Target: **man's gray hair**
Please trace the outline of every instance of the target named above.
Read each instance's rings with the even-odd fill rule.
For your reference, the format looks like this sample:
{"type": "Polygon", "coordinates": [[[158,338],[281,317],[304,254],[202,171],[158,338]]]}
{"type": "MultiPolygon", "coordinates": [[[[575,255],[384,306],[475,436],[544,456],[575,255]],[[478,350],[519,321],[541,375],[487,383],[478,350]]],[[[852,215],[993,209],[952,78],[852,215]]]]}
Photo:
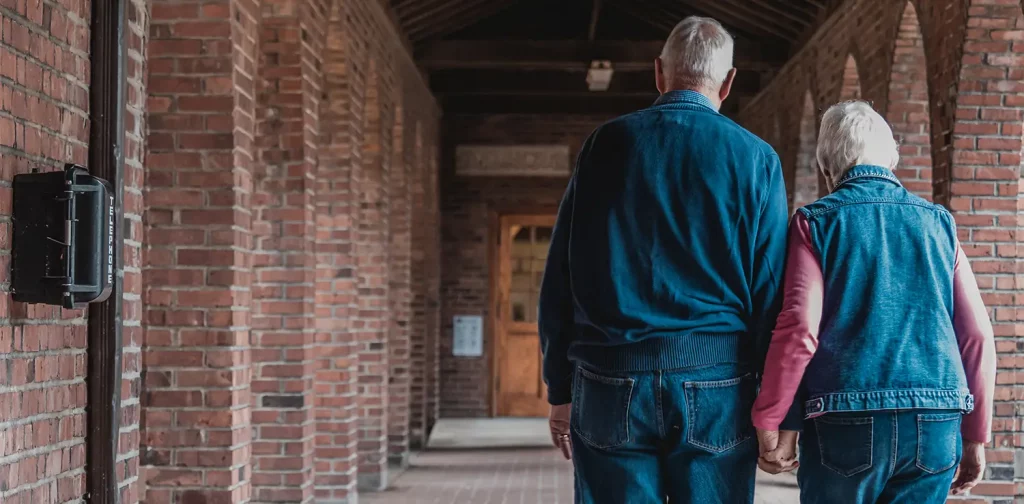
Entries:
{"type": "Polygon", "coordinates": [[[864,101],[855,100],[842,102],[832,106],[822,116],[816,154],[822,173],[834,188],[847,170],[856,165],[876,165],[892,170],[897,166],[899,159],[898,146],[891,129],[883,117],[864,101]]]}
{"type": "Polygon", "coordinates": [[[669,36],[663,48],[661,58],[665,74],[676,87],[682,87],[717,91],[725,80],[733,66],[734,41],[726,29],[716,20],[706,17],[690,16],[678,23],[669,36]]]}

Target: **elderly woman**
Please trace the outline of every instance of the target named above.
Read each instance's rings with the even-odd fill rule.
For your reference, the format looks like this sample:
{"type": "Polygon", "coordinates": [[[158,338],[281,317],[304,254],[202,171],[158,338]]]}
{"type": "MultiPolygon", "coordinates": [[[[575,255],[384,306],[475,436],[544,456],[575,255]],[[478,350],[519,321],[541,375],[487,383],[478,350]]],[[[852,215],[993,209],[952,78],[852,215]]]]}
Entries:
{"type": "Polygon", "coordinates": [[[950,213],[906,191],[892,171],[898,162],[898,147],[886,122],[866,102],[850,101],[833,106],[823,115],[816,156],[831,194],[799,210],[791,222],[783,307],[769,348],[762,387],[753,409],[753,421],[759,432],[763,467],[780,467],[790,464],[796,436],[783,434],[777,447],[779,426],[798,395],[806,416],[801,441],[799,479],[802,503],[944,503],[950,490],[963,494],[980,480],[984,467],[984,446],[990,439],[995,358],[992,327],[950,213]]]}

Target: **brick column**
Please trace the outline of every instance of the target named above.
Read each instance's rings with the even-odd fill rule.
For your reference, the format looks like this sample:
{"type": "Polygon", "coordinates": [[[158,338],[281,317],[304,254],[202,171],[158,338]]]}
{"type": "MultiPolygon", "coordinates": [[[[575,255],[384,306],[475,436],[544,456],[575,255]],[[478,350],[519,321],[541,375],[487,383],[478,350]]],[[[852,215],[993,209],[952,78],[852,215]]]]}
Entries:
{"type": "Polygon", "coordinates": [[[144,70],[146,49],[144,40],[149,28],[149,10],[145,0],[132,0],[128,7],[126,40],[128,47],[125,129],[125,155],[123,205],[124,209],[123,235],[124,239],[123,254],[123,333],[121,419],[118,474],[121,479],[121,503],[134,504],[140,501],[139,486],[140,403],[143,335],[142,321],[143,313],[142,295],[143,291],[142,250],[144,236],[143,215],[145,210],[143,196],[145,172],[143,161],[146,135],[146,107],[147,95],[144,70]]]}
{"type": "Polygon", "coordinates": [[[387,482],[387,420],[389,371],[388,367],[389,287],[389,224],[390,131],[393,112],[385,94],[389,89],[379,73],[381,62],[371,57],[367,73],[363,132],[361,177],[357,179],[359,210],[357,223],[358,229],[355,252],[357,268],[357,317],[353,317],[351,329],[358,346],[359,356],[358,392],[359,406],[359,487],[370,491],[383,489],[387,482]]]}
{"type": "Polygon", "coordinates": [[[152,4],[149,93],[150,127],[145,220],[147,227],[144,280],[146,286],[142,460],[146,467],[147,504],[181,502],[248,502],[250,498],[250,364],[251,206],[254,123],[254,85],[257,19],[255,2],[245,0],[189,2],[159,0],[152,4]]]}
{"type": "Polygon", "coordinates": [[[365,68],[349,46],[348,3],[334,2],[329,18],[324,56],[324,86],[321,122],[320,160],[316,178],[316,281],[315,289],[316,329],[316,390],[315,495],[317,502],[330,503],[348,502],[356,494],[357,444],[358,433],[356,385],[357,367],[357,348],[349,328],[351,321],[358,313],[356,306],[355,221],[358,216],[357,187],[352,182],[358,179],[362,164],[362,135],[365,76],[365,68]]]}
{"type": "Polygon", "coordinates": [[[319,129],[318,108],[321,93],[320,62],[326,7],[318,2],[295,0],[262,0],[260,42],[263,64],[260,70],[261,87],[257,108],[260,160],[255,179],[254,209],[253,304],[253,485],[255,502],[309,502],[313,497],[314,404],[313,398],[314,346],[314,189],[319,129]]]}
{"type": "Polygon", "coordinates": [[[429,126],[436,118],[425,121],[419,119],[416,123],[414,145],[412,190],[412,227],[411,278],[413,294],[413,302],[410,339],[411,365],[411,413],[410,423],[411,449],[421,449],[425,447],[430,428],[437,417],[439,386],[439,345],[438,334],[440,330],[440,233],[438,213],[438,193],[436,149],[437,139],[436,131],[429,126]]]}
{"type": "Polygon", "coordinates": [[[1019,401],[1024,391],[1020,384],[1021,350],[1024,340],[1024,311],[1020,310],[1021,269],[1019,212],[1024,209],[1020,176],[1022,121],[1024,117],[1024,41],[1023,21],[1019,2],[973,0],[969,9],[956,102],[949,206],[955,213],[961,240],[974,269],[986,303],[993,317],[999,354],[993,443],[988,453],[987,481],[977,487],[972,495],[993,502],[1008,502],[1013,496],[1024,494],[1023,474],[1014,471],[1024,463],[1024,454],[1020,426],[1019,401]]]}
{"type": "Polygon", "coordinates": [[[933,195],[930,121],[925,50],[917,13],[912,3],[908,1],[902,15],[895,43],[886,110],[886,118],[890,123],[900,147],[900,163],[895,173],[907,189],[930,201],[933,195]]]}
{"type": "Polygon", "coordinates": [[[410,442],[409,436],[410,426],[410,330],[412,302],[411,283],[411,246],[412,242],[411,217],[411,185],[413,178],[411,160],[405,156],[406,151],[403,108],[397,105],[393,129],[392,150],[389,188],[390,202],[389,225],[389,318],[388,337],[389,372],[388,399],[388,458],[391,464],[401,467],[407,466],[410,442]]]}

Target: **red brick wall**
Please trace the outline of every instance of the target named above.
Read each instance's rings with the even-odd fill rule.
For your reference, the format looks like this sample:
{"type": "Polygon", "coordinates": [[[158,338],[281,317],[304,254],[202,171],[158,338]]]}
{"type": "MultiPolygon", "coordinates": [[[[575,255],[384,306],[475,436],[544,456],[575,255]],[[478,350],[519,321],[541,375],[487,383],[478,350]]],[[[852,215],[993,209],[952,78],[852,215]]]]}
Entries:
{"type": "MultiPolygon", "coordinates": [[[[970,257],[996,328],[999,363],[994,444],[989,447],[987,481],[978,487],[969,502],[1009,502],[1010,497],[1024,495],[1024,475],[1015,473],[1015,458],[1020,461],[1024,440],[1020,435],[1021,418],[1015,401],[1021,396],[1018,353],[1023,334],[1017,300],[1018,242],[1019,237],[1021,122],[1024,117],[1024,83],[1020,64],[1024,59],[1024,18],[1017,0],[914,1],[911,9],[906,0],[851,0],[832,16],[759,97],[741,112],[741,122],[762,135],[771,131],[770,117],[782,113],[785,124],[798,125],[803,93],[810,89],[818,110],[852,93],[850,74],[843,63],[849,53],[856,59],[862,95],[890,120],[902,142],[899,175],[910,188],[948,206],[956,216],[961,241],[970,257]]],[[[785,166],[792,166],[801,147],[798,133],[783,134],[780,149],[785,166]]]]}
{"type": "Polygon", "coordinates": [[[324,85],[316,195],[316,292],[317,334],[315,486],[316,499],[344,499],[353,496],[356,485],[371,490],[382,488],[387,481],[388,461],[404,463],[410,446],[410,424],[423,418],[412,413],[411,378],[423,370],[412,358],[414,341],[422,341],[429,329],[429,300],[437,300],[437,281],[411,266],[418,259],[413,250],[431,254],[431,243],[438,243],[438,232],[416,226],[420,218],[436,219],[437,196],[418,198],[432,182],[431,162],[436,155],[438,109],[393,25],[393,19],[372,0],[335,3],[330,13],[323,61],[324,85]]]}
{"type": "MultiPolygon", "coordinates": [[[[305,502],[354,497],[359,450],[367,488],[379,488],[386,480],[387,459],[404,464],[411,444],[412,423],[420,437],[437,417],[440,244],[437,105],[411,59],[391,13],[372,0],[327,3],[319,0],[176,2],[131,0],[129,8],[125,199],[125,350],[119,473],[125,502],[305,502]]],[[[6,295],[0,306],[0,352],[12,372],[0,379],[0,439],[1,500],[15,504],[77,500],[84,493],[86,313],[12,303],[6,295]]],[[[0,236],[10,236],[9,185],[14,174],[59,168],[64,161],[86,163],[88,130],[89,3],[0,2],[0,163],[8,210],[0,205],[0,236]]]]}
{"type": "Polygon", "coordinates": [[[309,502],[313,499],[314,401],[313,397],[315,316],[314,310],[315,246],[314,200],[319,137],[319,105],[322,86],[320,68],[328,5],[324,2],[285,0],[261,2],[259,91],[257,104],[259,159],[256,165],[253,204],[253,383],[253,501],[258,502],[309,502]]]}
{"type": "MultiPolygon", "coordinates": [[[[60,169],[65,161],[87,164],[89,89],[89,24],[92,6],[87,2],[69,3],[0,1],[0,166],[4,167],[0,177],[0,270],[0,352],[8,370],[0,384],[0,480],[4,481],[0,499],[6,503],[64,502],[80,498],[84,492],[86,377],[86,312],[12,303],[9,293],[11,181],[15,174],[60,169]]],[[[143,2],[130,2],[128,20],[128,107],[126,116],[124,253],[125,280],[123,405],[118,469],[124,503],[137,501],[138,456],[140,308],[139,248],[141,239],[140,199],[144,87],[141,64],[147,15],[143,2]]]]}
{"type": "Polygon", "coordinates": [[[145,500],[153,504],[201,500],[243,502],[251,499],[251,363],[252,207],[255,119],[258,4],[249,0],[226,0],[219,2],[188,3],[159,1],[152,3],[149,52],[149,153],[147,164],[145,280],[146,325],[144,367],[142,462],[147,467],[145,500]]]}
{"type": "Polygon", "coordinates": [[[900,145],[901,163],[896,173],[907,188],[920,196],[930,200],[933,192],[932,187],[931,130],[929,122],[928,94],[926,60],[923,37],[915,8],[908,2],[904,10],[896,39],[888,95],[887,118],[900,145]]]}
{"type": "Polygon", "coordinates": [[[548,117],[521,115],[457,116],[445,120],[445,149],[443,169],[442,229],[443,245],[441,332],[440,349],[441,393],[440,413],[442,417],[483,417],[491,415],[490,398],[491,368],[494,334],[485,335],[484,355],[480,358],[452,357],[452,317],[456,315],[480,315],[486,318],[489,314],[490,244],[493,220],[500,213],[544,210],[554,212],[560,201],[568,180],[558,178],[458,177],[454,175],[453,151],[455,146],[461,144],[569,144],[572,160],[590,132],[608,117],[548,117]]]}

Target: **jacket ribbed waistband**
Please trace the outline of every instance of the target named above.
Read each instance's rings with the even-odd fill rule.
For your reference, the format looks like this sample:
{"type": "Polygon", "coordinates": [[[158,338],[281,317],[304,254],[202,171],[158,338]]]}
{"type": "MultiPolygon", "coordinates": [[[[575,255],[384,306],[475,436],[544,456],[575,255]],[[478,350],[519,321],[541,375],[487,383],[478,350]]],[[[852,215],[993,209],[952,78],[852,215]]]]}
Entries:
{"type": "Polygon", "coordinates": [[[741,351],[741,334],[711,333],[691,333],[682,335],[651,337],[640,341],[620,345],[604,346],[582,343],[573,343],[568,350],[569,360],[585,364],[599,370],[614,372],[640,372],[671,369],[676,369],[723,363],[745,362],[750,356],[747,351],[741,351]]]}

